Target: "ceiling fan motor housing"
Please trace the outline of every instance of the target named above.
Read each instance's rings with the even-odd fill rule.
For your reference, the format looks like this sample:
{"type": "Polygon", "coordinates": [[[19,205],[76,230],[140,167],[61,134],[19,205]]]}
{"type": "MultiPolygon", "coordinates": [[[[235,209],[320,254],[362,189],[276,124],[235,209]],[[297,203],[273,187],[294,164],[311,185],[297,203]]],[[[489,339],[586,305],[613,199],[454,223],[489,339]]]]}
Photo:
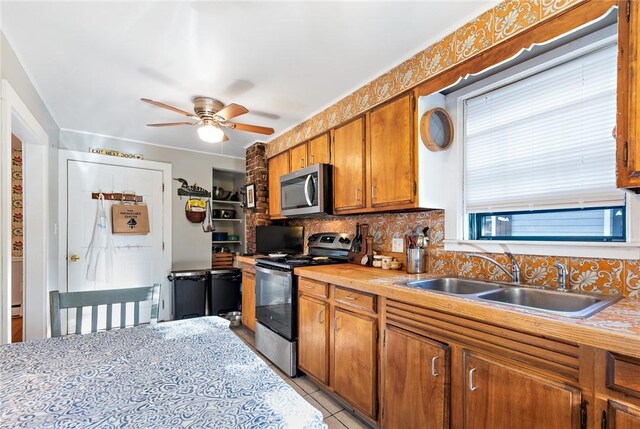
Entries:
{"type": "Polygon", "coordinates": [[[194,111],[199,118],[204,119],[213,119],[214,115],[224,107],[223,103],[217,100],[211,98],[205,97],[195,97],[193,101],[194,103],[194,111]]]}

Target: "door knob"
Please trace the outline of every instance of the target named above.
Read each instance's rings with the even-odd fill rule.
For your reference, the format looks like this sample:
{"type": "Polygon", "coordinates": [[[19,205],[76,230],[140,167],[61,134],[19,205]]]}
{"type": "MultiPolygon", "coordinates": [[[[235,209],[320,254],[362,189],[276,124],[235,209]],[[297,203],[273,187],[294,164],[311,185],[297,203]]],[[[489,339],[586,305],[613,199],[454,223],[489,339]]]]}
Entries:
{"type": "Polygon", "coordinates": [[[70,258],[71,262],[76,262],[80,260],[80,257],[77,255],[71,255],[70,258]]]}

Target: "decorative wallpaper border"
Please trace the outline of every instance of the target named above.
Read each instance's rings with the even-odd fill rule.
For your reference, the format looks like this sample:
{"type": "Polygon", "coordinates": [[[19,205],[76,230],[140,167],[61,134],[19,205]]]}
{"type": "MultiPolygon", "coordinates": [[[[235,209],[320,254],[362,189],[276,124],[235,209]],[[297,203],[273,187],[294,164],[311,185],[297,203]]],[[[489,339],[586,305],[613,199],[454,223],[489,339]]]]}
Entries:
{"type": "Polygon", "coordinates": [[[12,230],[12,258],[23,258],[23,199],[22,176],[22,150],[18,149],[12,148],[12,230]]]}
{"type": "Polygon", "coordinates": [[[267,143],[267,156],[271,157],[291,147],[352,118],[376,105],[381,103],[474,56],[571,7],[589,0],[506,0],[501,3],[381,76],[370,82],[328,108],[267,143]]]}

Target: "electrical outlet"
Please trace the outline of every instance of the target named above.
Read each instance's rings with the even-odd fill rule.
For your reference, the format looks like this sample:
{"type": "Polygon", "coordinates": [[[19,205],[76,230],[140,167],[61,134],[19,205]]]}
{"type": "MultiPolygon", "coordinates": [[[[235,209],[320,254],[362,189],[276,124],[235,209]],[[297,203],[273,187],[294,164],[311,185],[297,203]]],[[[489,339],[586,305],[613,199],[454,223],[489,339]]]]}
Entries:
{"type": "Polygon", "coordinates": [[[402,253],[403,251],[404,243],[402,238],[393,238],[392,241],[392,252],[402,253]]]}

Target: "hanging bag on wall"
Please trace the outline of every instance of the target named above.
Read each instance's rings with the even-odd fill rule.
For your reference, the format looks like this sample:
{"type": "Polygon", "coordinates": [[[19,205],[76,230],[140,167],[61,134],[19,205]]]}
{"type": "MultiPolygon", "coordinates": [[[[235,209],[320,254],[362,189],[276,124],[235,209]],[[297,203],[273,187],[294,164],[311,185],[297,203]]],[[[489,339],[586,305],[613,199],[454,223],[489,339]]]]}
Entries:
{"type": "Polygon", "coordinates": [[[148,212],[148,207],[144,204],[114,204],[112,207],[112,230],[114,234],[148,234],[150,230],[148,212]]]}

